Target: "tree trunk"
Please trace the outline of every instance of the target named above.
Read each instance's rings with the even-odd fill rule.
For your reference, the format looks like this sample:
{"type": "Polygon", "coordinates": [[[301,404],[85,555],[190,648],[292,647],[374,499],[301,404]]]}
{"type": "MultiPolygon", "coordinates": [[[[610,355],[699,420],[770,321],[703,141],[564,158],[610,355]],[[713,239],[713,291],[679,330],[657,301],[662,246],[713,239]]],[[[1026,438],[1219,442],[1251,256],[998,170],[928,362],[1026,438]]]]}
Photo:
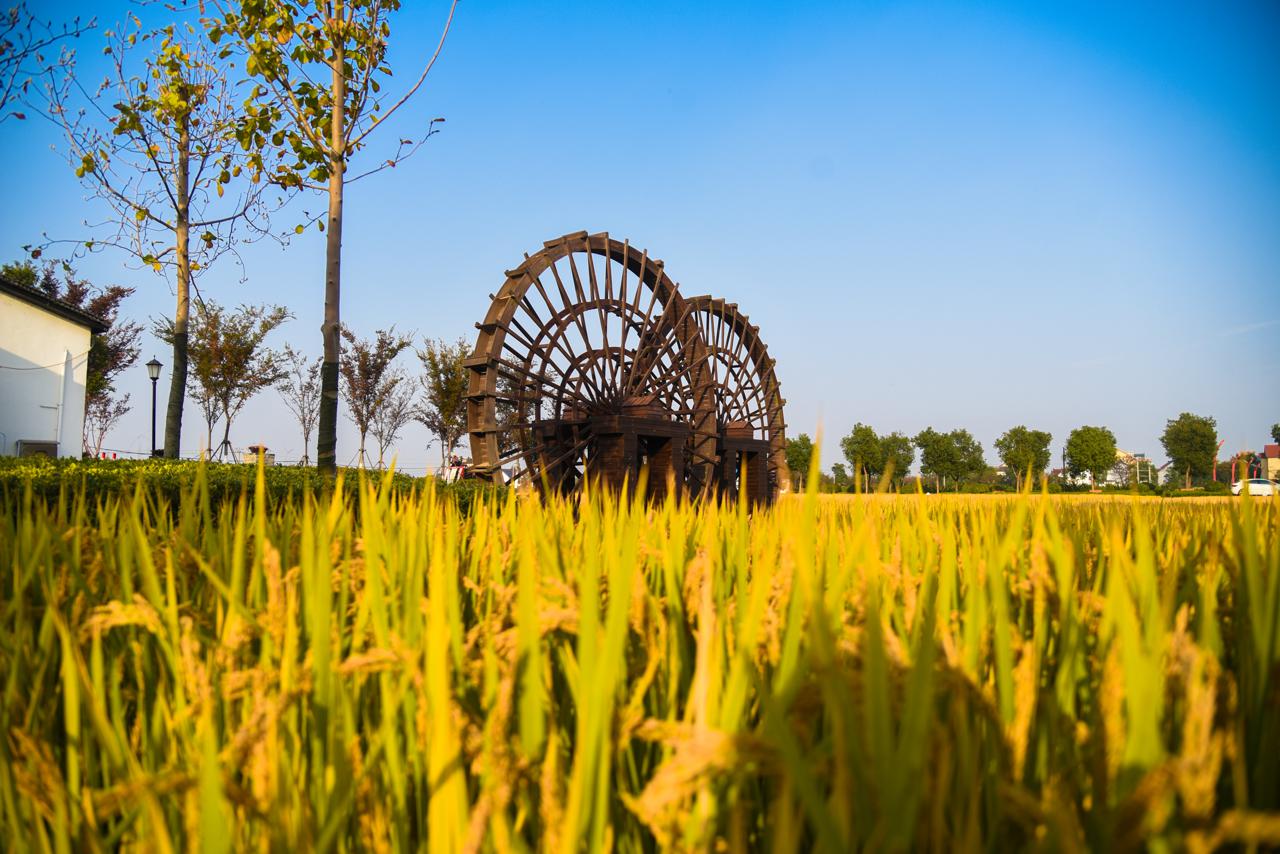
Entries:
{"type": "Polygon", "coordinates": [[[1190,471],[1190,463],[1188,463],[1185,470],[1185,478],[1184,482],[1186,490],[1191,488],[1190,471]]]}
{"type": "Polygon", "coordinates": [[[190,138],[188,120],[184,117],[181,122],[178,150],[175,223],[175,243],[177,270],[176,286],[177,300],[173,328],[173,347],[171,377],[165,422],[164,443],[164,457],[176,460],[180,454],[181,428],[188,370],[189,295],[190,276],[189,237],[189,160],[190,138]]]}
{"type": "MultiPolygon", "coordinates": [[[[340,47],[335,50],[331,67],[331,88],[333,107],[329,144],[329,202],[326,249],[326,277],[324,319],[321,329],[323,342],[322,383],[318,430],[317,465],[321,471],[329,474],[336,472],[336,431],[339,389],[341,245],[345,158],[345,113],[346,81],[343,72],[344,52],[340,47]]],[[[363,436],[360,456],[363,463],[363,436]]]]}
{"type": "Polygon", "coordinates": [[[234,462],[234,455],[229,440],[229,433],[232,420],[229,414],[224,411],[224,435],[219,447],[219,454],[225,447],[231,454],[232,461],[234,462]]]}

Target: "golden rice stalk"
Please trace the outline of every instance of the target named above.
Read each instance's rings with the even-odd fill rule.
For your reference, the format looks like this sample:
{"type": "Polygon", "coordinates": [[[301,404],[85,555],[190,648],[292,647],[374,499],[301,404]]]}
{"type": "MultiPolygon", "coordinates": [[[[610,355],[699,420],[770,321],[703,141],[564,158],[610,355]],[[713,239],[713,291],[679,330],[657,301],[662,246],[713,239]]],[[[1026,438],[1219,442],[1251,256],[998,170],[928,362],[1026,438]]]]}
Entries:
{"type": "Polygon", "coordinates": [[[647,720],[635,729],[635,736],[642,740],[662,743],[672,748],[668,757],[658,768],[638,798],[622,795],[623,803],[649,827],[660,847],[667,848],[674,843],[689,808],[689,802],[709,783],[736,773],[758,773],[777,764],[773,750],[760,739],[744,735],[737,735],[696,725],[654,720],[647,720]]]}
{"type": "Polygon", "coordinates": [[[163,636],[165,632],[163,624],[157,611],[141,594],[134,594],[132,602],[128,604],[115,600],[94,608],[80,626],[78,634],[82,644],[96,634],[104,634],[112,628],[131,626],[138,626],[157,636],[163,636]]]}

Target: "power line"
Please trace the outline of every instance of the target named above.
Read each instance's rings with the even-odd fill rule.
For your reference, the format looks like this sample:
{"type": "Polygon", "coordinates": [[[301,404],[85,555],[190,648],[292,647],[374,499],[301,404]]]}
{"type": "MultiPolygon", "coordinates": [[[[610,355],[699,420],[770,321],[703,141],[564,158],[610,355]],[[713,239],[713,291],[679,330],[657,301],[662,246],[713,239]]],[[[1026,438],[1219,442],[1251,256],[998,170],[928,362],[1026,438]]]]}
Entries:
{"type": "MultiPolygon", "coordinates": [[[[27,366],[23,367],[4,365],[0,365],[0,369],[18,371],[47,370],[64,366],[66,361],[64,356],[64,359],[56,363],[40,366],[27,366]]],[[[73,362],[77,362],[82,358],[86,357],[90,351],[84,351],[84,352],[72,357],[73,362]]]]}

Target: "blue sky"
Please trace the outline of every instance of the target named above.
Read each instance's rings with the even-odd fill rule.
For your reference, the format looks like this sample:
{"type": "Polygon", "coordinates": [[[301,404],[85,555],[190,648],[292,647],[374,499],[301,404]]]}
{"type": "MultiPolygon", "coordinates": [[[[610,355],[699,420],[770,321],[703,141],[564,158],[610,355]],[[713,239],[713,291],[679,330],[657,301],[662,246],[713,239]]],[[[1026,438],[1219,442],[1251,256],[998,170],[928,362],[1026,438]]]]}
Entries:
{"type": "MultiPolygon", "coordinates": [[[[472,336],[506,270],[551,237],[576,230],[609,231],[659,256],[685,292],[725,296],[751,315],[778,362],[791,433],[824,429],[824,462],[835,462],[838,438],[860,420],[882,431],[966,427],[988,448],[1005,428],[1022,423],[1054,433],[1055,458],[1069,430],[1084,423],[1110,426],[1123,448],[1163,458],[1158,438],[1166,420],[1185,410],[1214,416],[1229,448],[1259,447],[1280,415],[1280,32],[1280,8],[1272,3],[1055,4],[1043,3],[487,3],[465,0],[441,61],[392,137],[440,114],[447,124],[413,160],[348,189],[343,318],[361,334],[390,325],[434,337],[472,336]]],[[[51,125],[8,121],[0,129],[0,143],[14,165],[0,219],[0,255],[13,256],[42,233],[74,237],[94,211],[57,152],[51,125]]],[[[248,284],[230,264],[205,278],[201,289],[223,303],[274,300],[296,314],[276,338],[318,353],[323,291],[323,239],[313,231],[284,250],[266,243],[246,250],[248,284]]],[[[434,45],[447,3],[411,0],[393,23],[392,62],[403,85],[434,45]]],[[[101,254],[80,265],[93,281],[137,286],[126,312],[140,319],[172,311],[168,284],[101,254]]],[[[301,442],[274,394],[252,402],[233,430],[237,445],[261,442],[294,459],[301,442]]],[[[149,441],[148,383],[140,367],[121,382],[136,405],[107,444],[143,450],[149,441]]],[[[400,440],[399,461],[412,470],[438,458],[416,426],[400,440]]],[[[104,22],[132,7],[82,3],[104,22]]],[[[355,453],[354,429],[343,421],[339,458],[355,453]]],[[[191,414],[184,444],[194,451],[201,430],[191,414]]],[[[299,198],[296,210],[320,210],[322,198],[299,198]]],[[[149,339],[142,356],[171,360],[149,339]]],[[[89,61],[97,36],[80,44],[89,61]]]]}

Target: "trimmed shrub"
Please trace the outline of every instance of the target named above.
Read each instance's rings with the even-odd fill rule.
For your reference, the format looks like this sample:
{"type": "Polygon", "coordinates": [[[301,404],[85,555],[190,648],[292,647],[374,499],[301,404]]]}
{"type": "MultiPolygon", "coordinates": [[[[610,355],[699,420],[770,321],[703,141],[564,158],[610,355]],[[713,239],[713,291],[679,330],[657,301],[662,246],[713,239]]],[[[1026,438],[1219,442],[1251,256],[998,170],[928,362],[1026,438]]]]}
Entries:
{"type": "MultiPolygon", "coordinates": [[[[189,490],[202,468],[210,500],[215,505],[253,491],[257,466],[253,464],[205,462],[161,459],[129,460],[90,460],[0,457],[0,491],[18,494],[28,489],[47,502],[57,502],[63,495],[72,500],[83,497],[89,508],[110,497],[131,493],[141,487],[155,497],[179,506],[185,489],[189,490]]],[[[264,486],[271,501],[299,498],[309,493],[317,497],[330,496],[337,482],[312,467],[264,466],[264,486]]],[[[504,490],[482,481],[466,480],[455,483],[436,483],[436,490],[455,496],[462,511],[469,510],[477,494],[504,490]]],[[[366,471],[362,475],[380,481],[389,477],[393,493],[403,493],[426,486],[428,480],[401,473],[366,471]]],[[[358,501],[361,470],[343,469],[342,490],[352,501],[358,501]]]]}

